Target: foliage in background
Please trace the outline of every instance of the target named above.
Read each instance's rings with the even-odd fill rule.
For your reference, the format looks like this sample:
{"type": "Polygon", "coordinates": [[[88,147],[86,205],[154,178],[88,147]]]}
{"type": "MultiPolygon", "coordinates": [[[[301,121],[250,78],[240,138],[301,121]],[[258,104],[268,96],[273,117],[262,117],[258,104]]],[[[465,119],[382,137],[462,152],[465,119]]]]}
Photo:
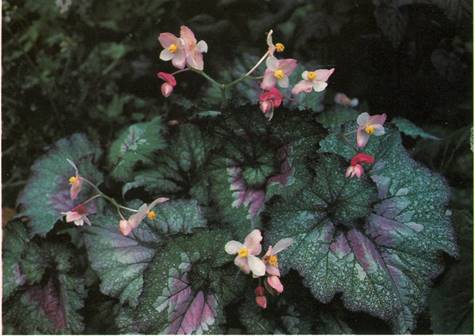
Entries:
{"type": "MultiPolygon", "coordinates": [[[[473,221],[471,126],[472,2],[464,0],[357,1],[343,0],[253,1],[249,0],[191,1],[64,1],[3,1],[3,159],[3,205],[13,207],[30,174],[32,163],[47,151],[57,159],[37,162],[29,188],[38,194],[24,192],[20,202],[29,204],[28,219],[20,216],[7,224],[4,233],[4,331],[12,333],[97,333],[181,331],[172,321],[186,318],[189,306],[207,309],[212,313],[193,325],[196,330],[216,332],[281,333],[387,333],[393,330],[426,333],[471,333],[473,329],[472,254],[473,221]],[[319,273],[314,278],[291,271],[282,278],[287,287],[283,295],[272,299],[264,312],[252,302],[254,288],[232,266],[222,247],[232,237],[241,239],[252,225],[261,225],[271,236],[289,230],[279,218],[284,208],[292,221],[294,209],[285,201],[304,186],[316,188],[316,203],[328,190],[315,183],[315,167],[328,164],[337,171],[341,159],[317,153],[322,139],[356,117],[357,111],[333,105],[334,89],[362,100],[359,110],[388,114],[402,135],[402,142],[411,156],[447,179],[451,195],[449,203],[460,258],[446,258],[447,270],[439,277],[434,253],[422,266],[402,245],[405,256],[397,267],[416,268],[402,299],[390,308],[405,307],[396,323],[392,313],[378,315],[393,322],[393,327],[369,315],[345,309],[354,307],[373,313],[375,295],[351,296],[330,297],[332,284],[316,286],[326,274],[319,273]],[[224,79],[236,77],[262,52],[262,42],[269,27],[286,44],[286,53],[302,60],[307,67],[336,67],[327,93],[277,111],[270,125],[258,111],[255,87],[242,84],[227,94],[231,99],[225,107],[202,79],[183,74],[181,85],[169,99],[162,99],[155,73],[166,66],[158,60],[157,33],[174,29],[181,24],[187,24],[208,42],[207,64],[215,65],[206,70],[224,79]],[[93,227],[80,229],[56,220],[61,209],[43,211],[42,202],[33,203],[57,174],[70,175],[71,167],[58,163],[66,155],[84,161],[80,169],[103,182],[101,187],[130,202],[163,194],[176,201],[160,208],[158,222],[146,222],[128,238],[117,231],[118,218],[109,213],[93,216],[93,227]],[[266,193],[266,202],[255,221],[247,207],[231,207],[234,197],[227,184],[229,161],[238,162],[246,181],[266,193]],[[287,161],[293,169],[293,180],[284,186],[269,182],[287,161]],[[178,289],[188,293],[181,306],[165,298],[178,289]],[[72,146],[61,147],[67,141],[81,141],[77,154],[70,152],[72,146]],[[77,136],[52,144],[76,132],[85,133],[89,141],[77,136]],[[182,288],[171,280],[178,277],[187,285],[182,288]],[[427,293],[428,277],[433,277],[433,289],[427,293]],[[239,138],[245,130],[252,141],[239,138]],[[133,152],[122,151],[124,142],[133,152]],[[141,136],[153,141],[144,145],[141,136]],[[428,293],[427,306],[421,302],[428,293]]],[[[375,192],[366,178],[343,190],[370,190],[365,204],[340,204],[341,217],[350,218],[352,213],[365,210],[375,192]]],[[[440,249],[455,253],[448,237],[439,246],[422,247],[434,252],[440,249]]],[[[335,270],[311,264],[310,269],[341,273],[344,262],[334,263],[335,270]]],[[[289,262],[290,268],[308,267],[304,254],[295,248],[303,263],[289,262]]],[[[363,271],[352,273],[354,283],[362,286],[363,271]]],[[[394,265],[396,253],[383,258],[394,265]]],[[[448,234],[441,228],[434,236],[448,234]]],[[[346,228],[337,228],[347,236],[346,228]]]]}

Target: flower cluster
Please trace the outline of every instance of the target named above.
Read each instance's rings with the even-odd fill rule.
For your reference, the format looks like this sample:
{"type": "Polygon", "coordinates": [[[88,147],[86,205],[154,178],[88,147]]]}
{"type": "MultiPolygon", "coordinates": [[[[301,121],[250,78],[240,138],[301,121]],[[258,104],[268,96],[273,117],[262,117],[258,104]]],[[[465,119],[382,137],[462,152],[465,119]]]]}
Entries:
{"type": "Polygon", "coordinates": [[[121,219],[119,223],[119,230],[124,235],[129,235],[131,231],[137,227],[146,218],[152,220],[156,220],[156,212],[152,209],[158,204],[163,203],[169,200],[168,198],[162,197],[157,198],[149,205],[145,203],[140,206],[139,209],[132,209],[119,204],[111,197],[105,194],[93,183],[79,174],[79,170],[72,160],[67,159],[67,162],[73,167],[75,174],[68,179],[70,186],[70,196],[71,200],[75,200],[82,189],[84,182],[95,190],[97,193],[85,201],[74,207],[70,211],[62,212],[62,215],[66,215],[66,223],[74,222],[75,226],[83,226],[85,223],[91,226],[91,222],[87,216],[92,213],[95,207],[90,202],[95,199],[101,197],[107,200],[116,207],[121,219]],[[126,220],[120,209],[129,211],[135,213],[126,220]]]}
{"type": "MultiPolygon", "coordinates": [[[[275,295],[282,293],[284,288],[280,280],[280,273],[278,265],[278,259],[277,254],[288,248],[293,242],[292,238],[287,238],[280,240],[273,246],[269,246],[265,254],[261,257],[257,257],[262,251],[261,241],[262,237],[260,230],[255,229],[245,237],[244,243],[233,240],[227,242],[224,248],[226,252],[231,255],[235,255],[234,264],[240,268],[240,270],[247,274],[252,273],[253,278],[259,278],[266,276],[266,280],[263,288],[260,284],[256,289],[256,302],[261,308],[265,309],[267,305],[267,300],[265,295],[264,286],[270,294],[275,295]]],[[[260,278],[259,283],[261,283],[260,278]]]]}
{"type": "MultiPolygon", "coordinates": [[[[365,112],[359,115],[357,119],[356,142],[357,148],[364,148],[368,142],[371,135],[377,136],[381,136],[385,134],[385,130],[383,125],[386,120],[386,114],[376,115],[371,116],[365,112]]],[[[364,173],[364,169],[362,164],[372,165],[375,160],[373,156],[365,153],[357,153],[352,159],[348,168],[347,168],[345,176],[350,178],[355,176],[359,179],[364,173]]],[[[344,96],[335,97],[335,101],[339,100],[344,104],[351,104],[351,100],[342,94],[339,94],[344,96]]]]}
{"type": "MultiPolygon", "coordinates": [[[[164,81],[161,88],[163,97],[169,97],[177,83],[175,75],[181,72],[191,70],[201,75],[214,85],[218,85],[222,91],[246,79],[263,79],[259,87],[263,90],[259,96],[259,107],[268,120],[272,119],[274,110],[282,104],[283,96],[278,88],[285,89],[290,86],[289,78],[297,66],[297,60],[291,58],[279,59],[274,54],[285,51],[285,47],[281,42],[274,44],[271,29],[267,35],[267,51],[257,63],[245,74],[230,83],[219,83],[203,71],[204,67],[203,54],[209,49],[205,41],[197,42],[194,34],[187,26],[180,26],[180,38],[171,33],[161,33],[158,39],[163,49],[160,54],[160,59],[171,62],[179,70],[173,73],[160,72],[156,75],[164,81]],[[265,61],[266,68],[262,77],[251,77],[251,74],[265,61]]],[[[334,73],[333,69],[318,69],[302,72],[302,78],[291,90],[292,95],[297,95],[301,93],[320,92],[326,89],[328,79],[334,73]]]]}

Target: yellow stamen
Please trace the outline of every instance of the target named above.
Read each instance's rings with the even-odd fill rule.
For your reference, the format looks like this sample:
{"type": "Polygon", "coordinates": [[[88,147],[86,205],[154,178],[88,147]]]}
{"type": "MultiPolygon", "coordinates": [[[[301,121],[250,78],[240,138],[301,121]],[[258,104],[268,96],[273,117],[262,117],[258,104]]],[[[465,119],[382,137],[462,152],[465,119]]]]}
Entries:
{"type": "Polygon", "coordinates": [[[246,247],[242,247],[242,249],[241,247],[238,253],[239,257],[243,258],[248,256],[249,252],[247,248],[246,247]]]}
{"type": "Polygon", "coordinates": [[[280,43],[276,43],[275,46],[275,50],[278,52],[282,52],[286,49],[285,48],[284,44],[280,43]]]}
{"type": "Polygon", "coordinates": [[[307,79],[311,81],[316,79],[317,75],[315,71],[311,71],[313,72],[308,72],[307,75],[307,79]]]}
{"type": "Polygon", "coordinates": [[[278,257],[275,255],[271,255],[270,257],[269,255],[267,262],[272,266],[276,267],[278,264],[278,257]]]}
{"type": "Polygon", "coordinates": [[[274,77],[279,80],[282,80],[285,76],[285,74],[283,70],[279,69],[278,69],[274,71],[274,77]]]}
{"type": "Polygon", "coordinates": [[[79,178],[77,176],[73,176],[69,178],[69,184],[74,185],[78,184],[79,182],[79,178]]]}
{"type": "Polygon", "coordinates": [[[149,211],[147,214],[147,218],[150,220],[155,220],[156,218],[156,212],[152,210],[153,211],[149,211]]]}
{"type": "Polygon", "coordinates": [[[375,127],[373,125],[369,125],[364,128],[366,129],[364,129],[367,134],[370,135],[374,134],[375,130],[375,127]]]}
{"type": "Polygon", "coordinates": [[[174,53],[176,52],[178,48],[176,44],[172,44],[167,48],[169,52],[174,53]]]}

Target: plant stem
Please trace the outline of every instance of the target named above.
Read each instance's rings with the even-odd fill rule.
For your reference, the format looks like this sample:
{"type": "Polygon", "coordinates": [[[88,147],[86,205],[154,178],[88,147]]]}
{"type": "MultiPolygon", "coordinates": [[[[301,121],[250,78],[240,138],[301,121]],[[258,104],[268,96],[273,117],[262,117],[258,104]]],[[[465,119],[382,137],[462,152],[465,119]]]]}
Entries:
{"type": "Polygon", "coordinates": [[[183,72],[190,71],[190,68],[183,68],[185,69],[178,70],[172,73],[171,75],[175,75],[183,72]]]}
{"type": "Polygon", "coordinates": [[[267,51],[261,58],[254,66],[254,67],[249,70],[248,72],[237,79],[229,83],[223,85],[226,87],[229,87],[234,85],[238,83],[243,80],[254,72],[267,57],[269,55],[269,51],[267,51]]]}
{"type": "Polygon", "coordinates": [[[107,200],[111,203],[118,208],[126,209],[127,210],[133,212],[138,212],[138,210],[129,208],[124,206],[120,204],[113,198],[109,196],[104,193],[93,183],[87,179],[81,176],[80,179],[87,183],[89,185],[102,197],[107,200]]]}

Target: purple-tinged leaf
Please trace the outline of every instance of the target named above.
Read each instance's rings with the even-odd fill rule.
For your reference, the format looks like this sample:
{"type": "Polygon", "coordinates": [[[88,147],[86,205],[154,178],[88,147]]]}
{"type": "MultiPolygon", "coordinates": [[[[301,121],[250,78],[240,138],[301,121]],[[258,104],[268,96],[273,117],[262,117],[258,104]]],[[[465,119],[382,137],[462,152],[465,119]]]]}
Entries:
{"type": "Polygon", "coordinates": [[[109,213],[96,217],[94,225],[87,228],[85,239],[89,258],[93,269],[97,272],[101,282],[100,288],[104,294],[118,298],[122,303],[127,302],[132,306],[136,306],[143,287],[143,275],[163,241],[168,235],[192,233],[196,228],[205,227],[206,223],[201,209],[195,200],[170,201],[159,205],[154,209],[158,215],[155,220],[145,220],[127,236],[122,235],[119,230],[119,216],[109,213]]]}
{"type": "MultiPolygon", "coordinates": [[[[372,137],[364,152],[375,156],[376,162],[372,169],[361,179],[345,179],[345,170],[348,164],[335,157],[322,153],[314,169],[315,175],[313,182],[299,192],[285,195],[268,209],[272,225],[268,239],[272,242],[284,237],[292,237],[295,242],[280,259],[284,269],[294,268],[304,276],[305,282],[320,301],[328,302],[340,291],[345,306],[351,310],[361,310],[392,322],[395,332],[404,333],[415,328],[415,315],[423,309],[431,280],[443,270],[439,256],[442,251],[454,255],[457,251],[449,218],[446,212],[448,189],[443,179],[412,160],[401,145],[399,135],[389,130],[386,135],[378,138],[372,137]]],[[[341,154],[349,161],[355,153],[354,148],[339,139],[339,135],[331,134],[321,142],[321,150],[341,154]]]]}
{"type": "Polygon", "coordinates": [[[225,254],[223,246],[230,237],[225,231],[201,231],[189,237],[177,238],[167,244],[166,248],[156,255],[144,277],[144,289],[135,316],[128,319],[129,326],[122,326],[124,332],[179,334],[187,334],[220,333],[220,326],[223,322],[223,306],[238,297],[242,290],[245,283],[244,276],[238,273],[230,258],[225,254]]]}
{"type": "Polygon", "coordinates": [[[23,208],[23,214],[30,218],[31,235],[46,235],[53,227],[56,221],[63,216],[61,212],[69,211],[92,195],[91,189],[86,184],[75,201],[70,200],[68,179],[75,174],[74,168],[68,163],[67,159],[73,161],[79,169],[79,174],[95,183],[101,183],[102,175],[94,165],[101,153],[99,147],[88,140],[84,134],[75,134],[70,137],[59,140],[42,158],[38,159],[32,167],[32,175],[17,201],[23,208]]]}

